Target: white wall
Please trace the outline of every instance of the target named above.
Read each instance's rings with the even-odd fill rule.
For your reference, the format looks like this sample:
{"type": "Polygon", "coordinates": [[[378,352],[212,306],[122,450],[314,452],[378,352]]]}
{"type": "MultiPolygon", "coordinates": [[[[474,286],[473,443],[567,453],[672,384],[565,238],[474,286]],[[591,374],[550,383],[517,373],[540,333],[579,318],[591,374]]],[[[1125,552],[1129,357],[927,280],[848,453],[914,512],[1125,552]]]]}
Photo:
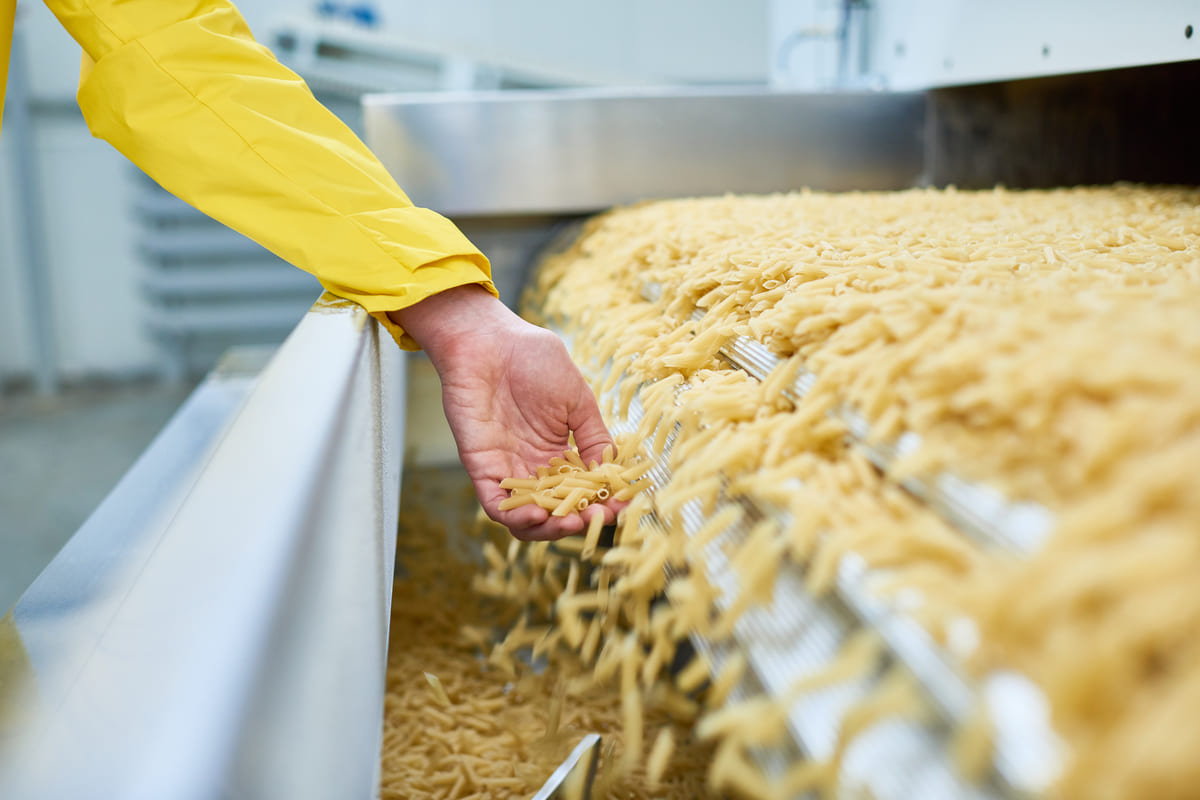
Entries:
{"type": "Polygon", "coordinates": [[[142,333],[139,320],[133,226],[128,212],[133,198],[125,160],[107,144],[91,138],[73,101],[79,68],[79,49],[42,4],[22,2],[19,14],[29,60],[27,72],[35,105],[32,126],[34,168],[40,177],[51,300],[50,308],[32,308],[14,240],[19,217],[13,212],[28,199],[14,195],[11,141],[0,150],[0,230],[5,240],[0,252],[0,302],[5,318],[0,327],[0,379],[30,372],[33,366],[32,314],[52,315],[60,375],[67,378],[91,374],[124,374],[147,371],[154,365],[154,349],[142,333]]]}
{"type": "MultiPolygon", "coordinates": [[[[18,204],[25,200],[14,195],[11,140],[0,146],[0,381],[29,375],[34,369],[32,313],[52,315],[59,376],[68,379],[92,375],[121,376],[144,373],[158,368],[157,350],[143,330],[141,304],[137,283],[140,266],[136,250],[137,231],[132,216],[134,190],[129,163],[106,143],[91,137],[75,104],[80,50],[42,3],[21,0],[19,15],[29,57],[27,73],[36,107],[32,120],[36,171],[40,174],[51,299],[50,309],[32,309],[17,246],[18,204]]],[[[286,0],[243,0],[239,5],[253,27],[264,28],[282,9],[296,6],[286,0]]]]}
{"type": "Polygon", "coordinates": [[[535,0],[378,0],[374,4],[388,33],[501,61],[544,65],[564,72],[603,76],[613,83],[716,82],[762,82],[766,80],[767,0],[561,0],[554,2],[535,0]]]}
{"type": "MultiPolygon", "coordinates": [[[[15,201],[11,187],[10,157],[5,152],[0,155],[0,382],[7,375],[32,372],[32,343],[28,310],[23,300],[27,295],[28,288],[18,268],[16,236],[18,232],[13,207],[15,201]]],[[[0,149],[7,152],[7,146],[0,149]]]]}
{"type": "Polygon", "coordinates": [[[769,50],[768,55],[771,82],[775,85],[802,91],[822,91],[836,88],[839,78],[839,43],[837,38],[841,19],[841,0],[771,0],[769,12],[769,50]]]}
{"type": "Polygon", "coordinates": [[[130,217],[134,194],[128,163],[108,145],[92,138],[81,121],[71,116],[39,119],[36,132],[49,240],[48,255],[51,266],[51,289],[60,371],[67,377],[93,373],[124,373],[145,371],[153,365],[155,350],[141,330],[141,306],[136,283],[140,265],[135,248],[135,230],[130,217]]]}

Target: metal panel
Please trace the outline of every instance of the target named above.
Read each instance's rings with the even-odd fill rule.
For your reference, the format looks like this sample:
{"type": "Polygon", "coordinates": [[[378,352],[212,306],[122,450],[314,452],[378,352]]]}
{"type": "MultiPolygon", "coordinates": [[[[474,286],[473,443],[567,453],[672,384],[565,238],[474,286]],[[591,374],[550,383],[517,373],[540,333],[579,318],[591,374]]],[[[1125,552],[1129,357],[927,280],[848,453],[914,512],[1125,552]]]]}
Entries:
{"type": "Polygon", "coordinates": [[[980,83],[1200,59],[1200,10],[1194,0],[1161,0],[1137,4],[1122,0],[1027,0],[999,3],[988,0],[919,0],[905,3],[887,2],[872,4],[868,69],[891,88],[907,90],[980,83]]]}
{"type": "Polygon", "coordinates": [[[754,90],[672,88],[645,90],[585,90],[373,95],[364,98],[367,138],[376,153],[416,203],[453,215],[590,212],[641,199],[724,193],[761,193],[809,188],[831,190],[899,189],[914,185],[922,170],[923,95],[917,94],[793,94],[754,90]]]}
{"type": "Polygon", "coordinates": [[[1200,184],[1200,152],[1195,145],[1195,132],[1200,126],[1200,108],[1186,100],[1200,95],[1200,60],[1000,83],[935,89],[928,92],[927,177],[933,185],[955,184],[960,188],[989,188],[999,183],[1011,188],[1037,188],[1130,181],[1139,183],[1200,184]]]}
{"type": "Polygon", "coordinates": [[[108,798],[371,798],[376,792],[403,429],[401,354],[360,307],[327,297],[310,311],[259,378],[211,376],[0,625],[0,796],[7,798],[103,797],[108,798]]]}

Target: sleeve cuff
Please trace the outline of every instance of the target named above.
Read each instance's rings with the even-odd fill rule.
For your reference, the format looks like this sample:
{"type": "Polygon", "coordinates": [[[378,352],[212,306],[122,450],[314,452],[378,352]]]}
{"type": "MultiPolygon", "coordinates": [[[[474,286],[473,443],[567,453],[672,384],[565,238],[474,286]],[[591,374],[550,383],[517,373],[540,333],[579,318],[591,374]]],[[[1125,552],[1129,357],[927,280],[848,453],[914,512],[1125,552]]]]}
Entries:
{"type": "Polygon", "coordinates": [[[418,280],[405,287],[405,291],[391,295],[371,295],[365,296],[335,285],[325,285],[326,289],[335,294],[360,304],[383,326],[402,349],[412,351],[420,350],[419,345],[397,324],[387,316],[388,312],[409,307],[433,295],[454,287],[472,284],[481,285],[494,296],[500,297],[486,268],[480,266],[475,259],[467,256],[452,256],[421,266],[415,273],[418,280]]]}

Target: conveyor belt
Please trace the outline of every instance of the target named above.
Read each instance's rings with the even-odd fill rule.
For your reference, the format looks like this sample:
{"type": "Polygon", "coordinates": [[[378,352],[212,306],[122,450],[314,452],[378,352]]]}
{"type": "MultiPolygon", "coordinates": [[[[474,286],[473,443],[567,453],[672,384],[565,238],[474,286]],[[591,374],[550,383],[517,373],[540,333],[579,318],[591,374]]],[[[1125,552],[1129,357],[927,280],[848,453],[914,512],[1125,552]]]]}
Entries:
{"type": "MultiPolygon", "coordinates": [[[[1011,501],[994,489],[967,481],[951,473],[943,473],[931,479],[908,477],[899,484],[962,532],[978,542],[1017,553],[1028,553],[1037,549],[1051,530],[1053,519],[1049,511],[1038,504],[1011,501]]],[[[920,437],[910,432],[889,443],[871,442],[869,422],[853,409],[842,406],[830,412],[845,424],[855,445],[879,468],[886,472],[899,456],[911,453],[920,447],[920,437]]],[[[738,334],[723,346],[719,352],[729,363],[761,381],[782,364],[782,360],[758,341],[738,334]]],[[[797,404],[814,387],[817,375],[802,368],[783,395],[797,404]]],[[[663,290],[657,284],[643,286],[642,296],[651,301],[657,300],[663,290]]],[[[693,321],[703,321],[704,312],[696,309],[691,316],[693,321]]]]}
{"type": "MultiPolygon", "coordinates": [[[[754,754],[768,774],[779,775],[794,757],[824,760],[834,754],[842,716],[876,686],[890,665],[898,665],[912,675],[935,714],[927,721],[892,719],[877,724],[853,740],[843,763],[842,786],[863,788],[880,798],[992,798],[1029,796],[1045,791],[1060,769],[1062,748],[1048,722],[1045,701],[1029,680],[1012,673],[996,673],[976,682],[963,674],[952,658],[921,626],[871,590],[874,574],[862,558],[852,553],[841,558],[833,591],[828,597],[816,598],[806,589],[801,568],[783,569],[777,580],[772,604],[748,609],[734,626],[734,641],[746,654],[753,673],[730,697],[734,701],[761,692],[780,697],[801,677],[817,672],[835,657],[852,632],[866,627],[878,633],[887,653],[871,674],[809,693],[793,705],[788,718],[794,747],[754,754]],[[963,779],[950,758],[953,734],[984,709],[992,722],[992,768],[978,787],[963,779]]],[[[1037,506],[1012,503],[991,491],[943,474],[935,482],[908,481],[904,487],[980,543],[1023,553],[1036,546],[1050,526],[1049,513],[1037,506]]],[[[786,511],[722,495],[712,513],[735,501],[743,507],[742,520],[723,532],[704,552],[709,582],[723,594],[717,609],[723,611],[738,593],[738,578],[726,555],[727,547],[745,538],[756,521],[771,517],[787,525],[786,511]]],[[[721,349],[722,357],[761,381],[781,362],[763,346],[745,337],[736,337],[721,349]]],[[[882,470],[896,455],[896,448],[869,444],[865,420],[848,409],[838,410],[856,444],[882,470]]],[[[672,430],[648,475],[655,489],[670,482],[669,455],[676,438],[672,430]]],[[[730,654],[730,647],[693,634],[691,644],[708,658],[716,673],[730,654]]],[[[609,416],[613,433],[635,432],[645,413],[636,393],[624,418],[609,416]]],[[[679,511],[685,531],[691,536],[708,520],[698,501],[689,501],[679,511]]],[[[803,371],[784,394],[795,403],[811,388],[816,376],[803,371]]],[[[600,401],[603,409],[616,409],[619,383],[600,401]]]]}
{"type": "MultiPolygon", "coordinates": [[[[1054,766],[1042,762],[1047,749],[1025,747],[1015,752],[1008,742],[1052,742],[1053,732],[1034,728],[1037,712],[1019,714],[1018,730],[994,730],[997,747],[992,786],[982,789],[964,784],[947,757],[951,731],[965,724],[977,710],[993,702],[981,688],[955,668],[950,657],[918,625],[870,591],[870,574],[863,560],[852,553],[842,559],[833,595],[817,600],[806,589],[799,569],[780,574],[771,606],[749,609],[734,628],[735,638],[745,650],[762,690],[781,696],[798,678],[817,671],[835,657],[845,639],[860,626],[876,631],[888,649],[889,660],[904,666],[914,677],[937,714],[937,722],[930,725],[899,721],[869,743],[875,754],[868,774],[847,777],[868,787],[876,797],[986,797],[1017,796],[1042,789],[1054,766]]],[[[855,701],[863,698],[878,679],[878,673],[815,693],[795,705],[789,722],[801,754],[822,760],[833,753],[840,717],[855,701]]],[[[737,595],[737,578],[725,554],[728,545],[746,537],[752,523],[746,521],[730,528],[706,548],[709,583],[722,591],[726,604],[737,595]]],[[[667,462],[674,439],[673,433],[648,476],[657,488],[671,480],[667,462]]],[[[694,500],[681,509],[686,532],[695,533],[707,519],[694,500]]],[[[635,397],[626,418],[613,423],[614,432],[633,432],[642,416],[641,405],[635,397]]],[[[772,515],[786,525],[786,518],[778,511],[722,497],[714,513],[726,503],[737,502],[749,507],[749,521],[772,515]]],[[[695,636],[692,643],[720,669],[724,648],[695,636]]],[[[1026,702],[1011,691],[1002,691],[999,702],[1026,702]]],[[[992,714],[994,724],[1000,726],[1012,717],[992,714]]],[[[1019,679],[1014,676],[1004,676],[1001,683],[1019,679]]]]}

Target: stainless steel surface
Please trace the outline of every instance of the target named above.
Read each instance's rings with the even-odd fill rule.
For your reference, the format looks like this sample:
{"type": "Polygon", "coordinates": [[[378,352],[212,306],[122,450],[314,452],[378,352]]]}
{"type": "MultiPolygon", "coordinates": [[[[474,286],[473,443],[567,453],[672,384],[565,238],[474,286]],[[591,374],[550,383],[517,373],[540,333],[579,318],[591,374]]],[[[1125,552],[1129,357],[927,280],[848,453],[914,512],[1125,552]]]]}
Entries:
{"type": "Polygon", "coordinates": [[[588,734],[580,742],[531,800],[550,800],[555,797],[564,800],[590,800],[592,787],[597,767],[600,750],[601,738],[598,734],[588,734]]]}
{"type": "Polygon", "coordinates": [[[915,185],[923,168],[922,133],[925,99],[918,93],[794,94],[755,89],[673,88],[661,89],[596,89],[370,95],[364,98],[366,140],[414,202],[453,216],[590,212],[641,199],[735,192],[760,193],[810,188],[832,190],[899,189],[915,185]]]}
{"type": "MultiPolygon", "coordinates": [[[[1193,104],[1179,102],[1179,98],[1200,95],[1200,34],[1187,40],[1176,30],[1160,27],[1158,35],[1173,35],[1193,49],[1195,60],[1078,74],[941,88],[928,91],[926,178],[930,185],[987,190],[999,184],[1013,190],[1127,182],[1153,184],[1200,185],[1200,152],[1191,133],[1200,123],[1200,115],[1193,104]]],[[[1139,10],[1135,13],[1149,13],[1164,19],[1158,9],[1139,10]]],[[[1111,53],[1120,53],[1125,48],[1105,48],[1111,53]]]]}
{"type": "Polygon", "coordinates": [[[232,369],[211,375],[0,625],[0,796],[7,798],[371,798],[377,793],[385,658],[402,449],[403,394],[399,352],[359,307],[325,298],[302,321],[259,378],[232,369]]]}

